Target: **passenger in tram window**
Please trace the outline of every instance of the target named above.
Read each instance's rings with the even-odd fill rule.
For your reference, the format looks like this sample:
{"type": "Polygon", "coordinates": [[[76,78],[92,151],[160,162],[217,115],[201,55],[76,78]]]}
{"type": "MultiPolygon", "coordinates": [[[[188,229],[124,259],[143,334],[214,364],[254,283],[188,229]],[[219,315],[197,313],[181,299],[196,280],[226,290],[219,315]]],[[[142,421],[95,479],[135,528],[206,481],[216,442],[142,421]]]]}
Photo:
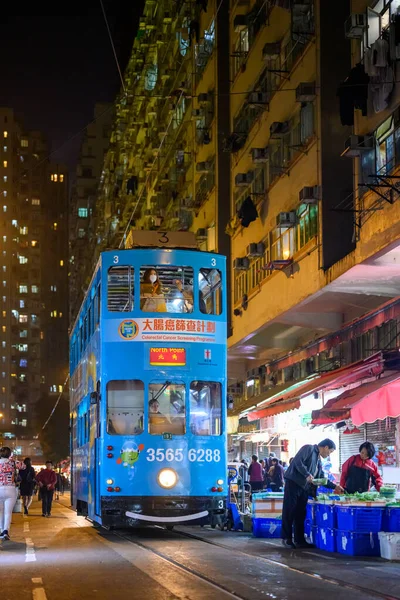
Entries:
{"type": "Polygon", "coordinates": [[[149,268],[144,271],[142,282],[140,286],[140,307],[143,312],[167,312],[167,309],[164,295],[162,291],[161,281],[155,268],[149,268]]]}
{"type": "Polygon", "coordinates": [[[184,286],[181,280],[177,279],[174,282],[178,291],[182,298],[174,298],[173,303],[174,308],[173,312],[179,312],[188,313],[193,312],[193,285],[184,286]]]}
{"type": "Polygon", "coordinates": [[[159,403],[157,399],[151,399],[149,402],[149,410],[150,414],[162,415],[163,414],[159,412],[159,403]]]}

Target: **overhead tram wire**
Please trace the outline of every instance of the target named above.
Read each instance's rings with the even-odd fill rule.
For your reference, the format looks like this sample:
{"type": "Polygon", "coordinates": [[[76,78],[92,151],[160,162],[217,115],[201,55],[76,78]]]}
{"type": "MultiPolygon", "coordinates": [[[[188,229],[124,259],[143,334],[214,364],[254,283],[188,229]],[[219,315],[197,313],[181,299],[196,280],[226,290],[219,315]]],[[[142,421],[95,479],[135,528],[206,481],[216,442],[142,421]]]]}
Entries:
{"type": "MultiPolygon", "coordinates": [[[[157,150],[157,153],[154,159],[150,170],[147,175],[145,183],[142,187],[141,192],[134,206],[127,224],[118,247],[120,250],[126,238],[127,234],[133,218],[135,214],[137,208],[144,194],[147,184],[152,173],[159,156],[160,151],[166,139],[169,130],[173,121],[174,117],[172,115],[160,144],[157,150]]],[[[214,22],[222,5],[224,0],[220,0],[220,2],[213,17],[214,22]]],[[[177,101],[177,105],[184,95],[183,91],[182,91],[177,101]]]]}

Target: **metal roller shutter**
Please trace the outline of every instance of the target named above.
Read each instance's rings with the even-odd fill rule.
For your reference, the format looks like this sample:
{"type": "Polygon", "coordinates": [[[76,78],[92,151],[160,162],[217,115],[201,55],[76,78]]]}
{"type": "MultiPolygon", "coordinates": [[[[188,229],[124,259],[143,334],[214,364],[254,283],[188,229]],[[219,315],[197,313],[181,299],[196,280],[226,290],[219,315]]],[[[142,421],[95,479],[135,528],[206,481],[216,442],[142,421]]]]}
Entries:
{"type": "Polygon", "coordinates": [[[374,444],[383,444],[389,446],[396,446],[396,419],[392,418],[388,418],[381,421],[377,421],[371,424],[366,424],[366,439],[374,444]]]}
{"type": "Polygon", "coordinates": [[[359,452],[359,447],[366,439],[366,431],[365,426],[359,426],[360,433],[350,434],[343,434],[343,432],[346,428],[341,429],[339,433],[339,446],[340,466],[349,458],[359,452]]]}

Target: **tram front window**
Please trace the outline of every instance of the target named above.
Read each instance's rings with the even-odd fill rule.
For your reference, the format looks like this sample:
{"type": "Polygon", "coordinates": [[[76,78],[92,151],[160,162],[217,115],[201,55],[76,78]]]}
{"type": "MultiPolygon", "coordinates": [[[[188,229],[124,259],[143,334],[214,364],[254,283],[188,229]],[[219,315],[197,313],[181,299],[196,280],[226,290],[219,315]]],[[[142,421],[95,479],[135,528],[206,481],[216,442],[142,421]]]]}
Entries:
{"type": "Polygon", "coordinates": [[[199,286],[199,308],[202,313],[212,315],[220,315],[222,312],[222,277],[221,272],[217,269],[212,269],[202,268],[199,272],[198,280],[199,286]]]}
{"type": "Polygon", "coordinates": [[[137,435],[143,432],[144,398],[144,385],[142,381],[138,380],[114,380],[107,383],[107,433],[115,435],[137,435]]]}
{"type": "Polygon", "coordinates": [[[174,384],[166,382],[164,383],[151,383],[149,386],[149,433],[155,435],[160,435],[166,433],[170,433],[176,435],[183,435],[185,432],[185,416],[186,412],[185,405],[185,384],[174,384]]]}
{"type": "Polygon", "coordinates": [[[193,269],[190,267],[183,267],[162,265],[164,266],[143,266],[140,270],[140,307],[143,312],[182,313],[189,313],[193,312],[193,269]]]}
{"type": "Polygon", "coordinates": [[[221,435],[222,431],[222,425],[221,420],[222,414],[221,405],[221,384],[217,382],[197,381],[193,381],[190,386],[190,429],[192,434],[208,436],[217,435],[221,435]]]}

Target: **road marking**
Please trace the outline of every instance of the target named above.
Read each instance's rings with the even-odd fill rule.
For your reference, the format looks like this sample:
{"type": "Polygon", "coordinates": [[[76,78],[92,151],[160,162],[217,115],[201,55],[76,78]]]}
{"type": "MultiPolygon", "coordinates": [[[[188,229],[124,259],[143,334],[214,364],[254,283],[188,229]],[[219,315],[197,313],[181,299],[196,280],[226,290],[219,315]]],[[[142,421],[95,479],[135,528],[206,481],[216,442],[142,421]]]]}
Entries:
{"type": "Polygon", "coordinates": [[[26,533],[30,531],[29,523],[27,521],[25,524],[24,522],[23,532],[26,533]]]}
{"type": "Polygon", "coordinates": [[[25,562],[36,562],[36,557],[34,548],[34,544],[31,538],[25,538],[26,546],[26,551],[25,562]]]}
{"type": "Polygon", "coordinates": [[[32,590],[32,594],[33,600],[47,600],[47,598],[44,587],[43,589],[42,587],[39,588],[35,588],[32,590]]]}
{"type": "Polygon", "coordinates": [[[32,578],[32,583],[36,584],[40,584],[41,586],[43,583],[43,582],[42,578],[32,578]]]}

